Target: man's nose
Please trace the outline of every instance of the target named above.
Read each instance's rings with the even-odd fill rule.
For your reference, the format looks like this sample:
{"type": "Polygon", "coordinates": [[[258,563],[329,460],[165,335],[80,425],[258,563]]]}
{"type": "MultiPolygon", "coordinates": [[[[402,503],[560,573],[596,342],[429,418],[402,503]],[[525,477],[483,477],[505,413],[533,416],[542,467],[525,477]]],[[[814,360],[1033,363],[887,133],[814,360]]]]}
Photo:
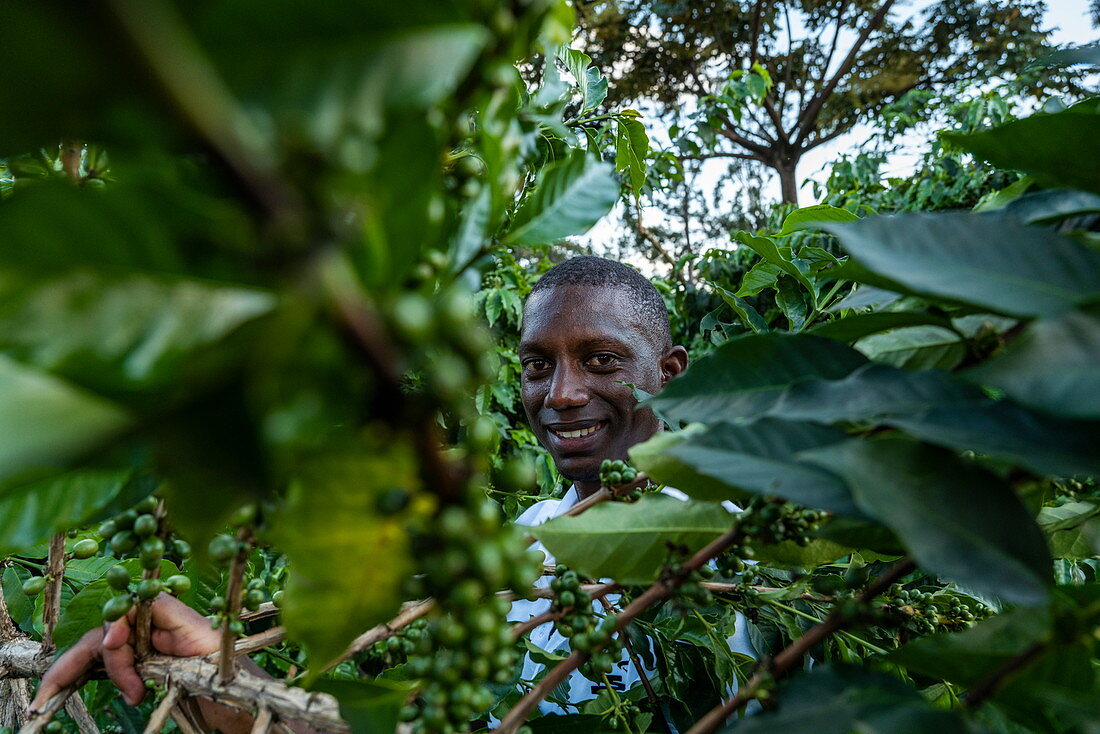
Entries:
{"type": "Polygon", "coordinates": [[[568,365],[559,364],[555,370],[551,381],[550,388],[545,401],[546,407],[558,411],[582,407],[589,402],[589,393],[584,373],[568,365]]]}

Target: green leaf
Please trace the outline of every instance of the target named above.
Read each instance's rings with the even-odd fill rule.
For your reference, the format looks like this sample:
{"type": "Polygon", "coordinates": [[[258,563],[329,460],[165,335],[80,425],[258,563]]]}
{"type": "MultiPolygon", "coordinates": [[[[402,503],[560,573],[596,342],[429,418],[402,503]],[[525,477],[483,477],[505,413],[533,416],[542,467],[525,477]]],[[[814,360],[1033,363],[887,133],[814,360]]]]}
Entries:
{"type": "Polygon", "coordinates": [[[775,236],[786,236],[796,232],[817,226],[824,222],[847,222],[859,219],[856,215],[846,210],[825,204],[819,204],[798,209],[785,216],[780,232],[775,236]]]}
{"type": "Polygon", "coordinates": [[[1075,47],[1058,50],[1043,57],[1034,62],[1029,68],[1036,67],[1055,67],[1085,64],[1096,66],[1100,66],[1100,43],[1092,43],[1075,47]]]}
{"type": "Polygon", "coordinates": [[[726,488],[715,493],[713,485],[692,486],[672,485],[695,498],[711,500],[739,499],[746,494],[777,496],[806,506],[857,517],[862,516],[843,481],[835,474],[795,459],[800,452],[844,441],[846,434],[819,426],[767,418],[762,418],[748,425],[717,423],[703,432],[695,432],[680,442],[665,449],[665,454],[696,473],[721,483],[726,488]]]}
{"type": "Polygon", "coordinates": [[[623,584],[649,584],[655,579],[662,565],[668,562],[668,544],[682,545],[694,553],[732,527],[734,517],[717,503],[678,500],[661,494],[649,494],[634,504],[602,503],[577,516],[562,516],[530,529],[531,534],[541,541],[558,561],[591,578],[612,578],[623,584]]]}
{"type": "Polygon", "coordinates": [[[1073,240],[1046,229],[1029,227],[1006,217],[959,212],[941,212],[869,217],[854,223],[829,225],[825,228],[836,234],[857,263],[873,273],[895,281],[917,293],[941,297],[1015,316],[1055,315],[1100,296],[1100,254],[1073,240]]]}
{"type": "Polygon", "coordinates": [[[873,361],[913,370],[950,369],[958,365],[967,354],[966,344],[957,333],[938,326],[911,326],[871,335],[858,340],[853,346],[873,361]]]}
{"type": "Polygon", "coordinates": [[[1041,184],[1052,187],[1072,187],[1100,193],[1100,168],[1090,165],[1082,165],[1082,161],[1100,160],[1100,115],[1077,108],[1071,108],[1055,114],[1037,114],[990,129],[970,134],[949,133],[941,134],[945,140],[998,167],[1019,170],[1031,175],[1041,184]]]}
{"type": "Polygon", "coordinates": [[[131,418],[124,411],[107,401],[50,375],[20,364],[0,354],[0,437],[0,481],[18,473],[46,467],[54,468],[85,455],[131,426],[131,418]]]}
{"type": "MultiPolygon", "coordinates": [[[[656,481],[667,486],[679,489],[689,495],[697,497],[741,499],[738,491],[725,482],[696,471],[693,467],[677,459],[670,450],[691,437],[706,432],[704,424],[693,423],[678,431],[660,431],[648,440],[630,448],[629,454],[634,465],[656,481]]],[[[747,499],[747,494],[741,493],[747,499]]]]}
{"type": "Polygon", "coordinates": [[[646,158],[649,151],[649,142],[645,127],[639,120],[620,116],[617,120],[615,143],[616,154],[615,167],[619,173],[624,175],[629,183],[635,199],[640,197],[646,181],[647,162],[646,158]]]}
{"type": "Polygon", "coordinates": [[[9,616],[23,631],[28,632],[32,629],[35,608],[34,601],[22,592],[22,584],[30,575],[26,570],[12,566],[2,569],[2,590],[9,616]]]}
{"type": "Polygon", "coordinates": [[[756,295],[766,288],[773,287],[783,270],[777,265],[761,258],[743,277],[735,295],[739,297],[747,297],[756,295]]]}
{"type": "Polygon", "coordinates": [[[946,318],[932,314],[920,312],[873,312],[871,313],[859,313],[843,318],[834,319],[810,328],[808,333],[850,343],[872,334],[904,327],[929,325],[950,328],[952,323],[946,318]]]}
{"type": "Polygon", "coordinates": [[[157,484],[149,475],[137,475],[131,470],[117,471],[84,469],[8,488],[0,492],[0,556],[8,555],[42,542],[59,532],[93,523],[128,509],[153,491],[157,484]]]}
{"type": "Polygon", "coordinates": [[[106,580],[101,579],[92,582],[77,593],[64,608],[54,632],[54,643],[61,649],[65,649],[74,643],[87,631],[103,623],[102,608],[106,601],[119,593],[107,584],[106,580]]]}
{"type": "Polygon", "coordinates": [[[1100,213],[1100,195],[1082,191],[1062,189],[1040,191],[1022,196],[1007,204],[1002,211],[1006,214],[1028,224],[1049,224],[1066,218],[1088,214],[1100,213]]]}
{"type": "Polygon", "coordinates": [[[751,334],[729,340],[689,368],[685,374],[673,380],[657,395],[645,401],[646,405],[677,421],[684,422],[749,419],[770,408],[789,385],[815,378],[840,379],[868,362],[858,352],[838,342],[813,335],[773,334],[751,334]]]}
{"type": "Polygon", "coordinates": [[[795,280],[787,277],[782,277],[777,281],[776,296],[776,304],[787,319],[790,331],[801,331],[806,322],[808,314],[807,294],[803,291],[795,280]]]}
{"type": "Polygon", "coordinates": [[[612,174],[613,167],[590,156],[583,151],[575,150],[566,158],[555,162],[542,169],[535,190],[520,205],[513,220],[511,228],[504,237],[504,243],[510,245],[539,245],[548,244],[570,235],[583,234],[612,209],[618,198],[619,188],[612,174]]]}
{"type": "Polygon", "coordinates": [[[972,463],[964,462],[948,452],[902,439],[855,440],[801,453],[800,459],[819,464],[847,479],[857,506],[895,531],[915,560],[925,569],[981,592],[1024,605],[1035,605],[1046,601],[1051,580],[1051,560],[1043,535],[1025,506],[1007,484],[972,463]]]}
{"type": "Polygon", "coordinates": [[[812,282],[789,258],[784,256],[771,238],[764,236],[755,236],[743,231],[738,231],[734,236],[735,241],[744,245],[758,254],[767,261],[777,266],[784,272],[798,280],[812,295],[814,291],[812,282]]]}
{"type": "Polygon", "coordinates": [[[608,82],[598,69],[592,65],[590,56],[582,52],[564,46],[559,49],[558,56],[577,82],[581,93],[581,113],[589,111],[599,106],[606,98],[608,87],[608,82]]]}
{"type": "Polygon", "coordinates": [[[764,544],[751,539],[749,543],[754,550],[753,560],[768,566],[809,569],[833,562],[852,553],[853,548],[824,539],[814,539],[804,546],[789,540],[774,544],[764,544]]]}
{"type": "Polygon", "coordinates": [[[351,732],[391,732],[397,730],[399,725],[399,712],[412,691],[412,684],[403,684],[375,679],[371,681],[353,680],[323,680],[316,682],[315,689],[335,696],[339,703],[340,715],[348,724],[351,732]]]}
{"type": "Polygon", "coordinates": [[[274,295],[264,291],[189,280],[173,280],[137,275],[119,278],[82,272],[34,284],[32,288],[0,306],[0,347],[8,356],[67,378],[97,392],[128,399],[143,391],[160,391],[158,407],[162,407],[164,391],[176,387],[183,374],[194,380],[200,359],[215,364],[209,348],[240,330],[242,326],[272,311],[276,302],[274,295]]]}
{"type": "Polygon", "coordinates": [[[968,379],[1000,388],[1019,402],[1042,411],[1073,418],[1100,419],[1100,305],[1093,305],[1082,309],[1069,312],[1057,319],[1042,319],[1032,324],[1000,354],[965,373],[968,379]]]}
{"type": "Polygon", "coordinates": [[[382,517],[375,507],[381,493],[398,488],[414,494],[420,485],[411,448],[403,440],[379,441],[376,446],[363,447],[354,453],[318,457],[302,468],[296,481],[291,486],[273,532],[274,539],[287,556],[289,567],[282,618],[290,637],[307,645],[312,663],[306,678],[313,680],[361,632],[394,616],[399,606],[401,585],[413,572],[403,513],[382,517]]]}
{"type": "Polygon", "coordinates": [[[1080,560],[1093,557],[1095,553],[1092,544],[1087,536],[1087,526],[1096,527],[1100,519],[1100,501],[1086,501],[1071,502],[1055,507],[1045,507],[1041,509],[1037,521],[1040,527],[1048,537],[1052,555],[1056,558],[1065,558],[1073,560],[1080,560]]]}
{"type": "Polygon", "coordinates": [[[714,283],[709,284],[716,290],[725,302],[738,317],[745,326],[756,333],[762,333],[768,331],[767,323],[760,315],[748,302],[724,288],[714,283]]]}
{"type": "Polygon", "coordinates": [[[721,730],[738,734],[773,734],[777,732],[812,731],[816,734],[925,734],[932,731],[942,734],[971,734],[969,727],[957,714],[934,709],[915,691],[892,677],[865,669],[838,665],[823,665],[783,686],[778,691],[779,709],[735,721],[721,730]]]}

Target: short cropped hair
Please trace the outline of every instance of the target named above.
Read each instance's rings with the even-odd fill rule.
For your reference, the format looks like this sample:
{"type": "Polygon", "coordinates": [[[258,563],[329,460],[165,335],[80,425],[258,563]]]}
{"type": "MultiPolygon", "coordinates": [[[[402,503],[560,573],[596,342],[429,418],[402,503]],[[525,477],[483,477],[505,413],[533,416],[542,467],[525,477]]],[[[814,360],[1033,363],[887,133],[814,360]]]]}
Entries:
{"type": "Polygon", "coordinates": [[[548,271],[537,281],[528,297],[528,301],[537,293],[565,286],[587,286],[613,288],[621,292],[627,299],[645,328],[654,346],[661,351],[667,351],[672,346],[668,311],[660,293],[647,279],[635,270],[617,261],[591,256],[577,256],[560,263],[548,271]]]}

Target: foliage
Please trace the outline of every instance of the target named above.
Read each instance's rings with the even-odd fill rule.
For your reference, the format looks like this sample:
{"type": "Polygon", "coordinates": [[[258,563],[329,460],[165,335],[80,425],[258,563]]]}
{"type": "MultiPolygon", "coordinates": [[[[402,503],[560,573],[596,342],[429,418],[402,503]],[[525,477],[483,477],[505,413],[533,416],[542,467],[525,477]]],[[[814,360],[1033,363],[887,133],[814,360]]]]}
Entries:
{"type": "MultiPolygon", "coordinates": [[[[0,77],[26,114],[0,116],[5,162],[0,217],[0,544],[5,607],[22,634],[53,649],[166,588],[217,623],[227,652],[240,635],[268,632],[277,608],[289,638],[255,654],[269,674],[334,694],[352,730],[392,730],[400,718],[427,732],[478,728],[492,715],[514,732],[542,697],[571,705],[569,716],[534,718],[534,730],[686,727],[768,730],[811,722],[834,729],[1085,732],[1097,716],[1098,410],[1100,259],[1086,217],[1100,210],[1091,160],[1099,159],[1096,101],[944,137],[947,145],[1029,175],[975,168],[979,183],[936,201],[900,187],[794,211],[689,264],[698,282],[657,282],[674,311],[674,336],[694,348],[692,369],[646,402],[674,428],[633,449],[635,466],[689,499],[638,492],[626,467],[608,468],[603,496],[619,499],[531,530],[566,567],[554,569],[552,616],[575,633],[571,650],[541,650],[504,621],[508,605],[496,593],[531,594],[536,562],[486,493],[511,515],[560,489],[561,479],[521,422],[515,342],[525,296],[562,238],[590,228],[622,195],[631,201],[669,171],[634,110],[601,110],[613,88],[587,54],[567,46],[572,9],[560,2],[372,4],[234,3],[173,5],[9,3],[0,10],[2,24],[27,30],[0,48],[0,77]],[[605,676],[620,643],[658,672],[652,688],[617,692],[605,676]],[[600,692],[579,705],[549,684],[578,668],[600,692]],[[1001,180],[1009,186],[969,211],[911,211],[954,205],[1001,180]],[[601,578],[621,582],[618,612],[595,605],[601,578]],[[764,665],[729,650],[727,636],[746,634],[764,665]],[[724,722],[754,698],[765,711],[724,722]],[[61,53],[26,41],[48,30],[61,53]],[[521,680],[524,656],[544,666],[521,680]]],[[[125,708],[109,685],[94,681],[79,693],[102,728],[139,730],[153,707],[125,708]]],[[[765,98],[781,76],[764,65],[731,78],[718,105],[765,98]]],[[[949,153],[936,176],[970,164],[961,151],[949,153]]]]}

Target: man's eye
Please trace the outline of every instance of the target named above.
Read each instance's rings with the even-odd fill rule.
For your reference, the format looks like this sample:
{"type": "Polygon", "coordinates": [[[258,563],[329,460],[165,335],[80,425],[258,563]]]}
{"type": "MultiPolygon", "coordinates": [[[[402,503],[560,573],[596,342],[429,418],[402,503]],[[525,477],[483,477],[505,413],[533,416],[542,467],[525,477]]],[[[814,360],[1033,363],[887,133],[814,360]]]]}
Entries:
{"type": "Polygon", "coordinates": [[[619,360],[615,355],[608,353],[600,353],[591,356],[587,361],[588,366],[595,367],[611,367],[617,364],[619,360]]]}
{"type": "Polygon", "coordinates": [[[523,369],[525,373],[535,373],[540,372],[548,368],[549,365],[547,361],[542,359],[532,359],[523,363],[523,369]]]}

